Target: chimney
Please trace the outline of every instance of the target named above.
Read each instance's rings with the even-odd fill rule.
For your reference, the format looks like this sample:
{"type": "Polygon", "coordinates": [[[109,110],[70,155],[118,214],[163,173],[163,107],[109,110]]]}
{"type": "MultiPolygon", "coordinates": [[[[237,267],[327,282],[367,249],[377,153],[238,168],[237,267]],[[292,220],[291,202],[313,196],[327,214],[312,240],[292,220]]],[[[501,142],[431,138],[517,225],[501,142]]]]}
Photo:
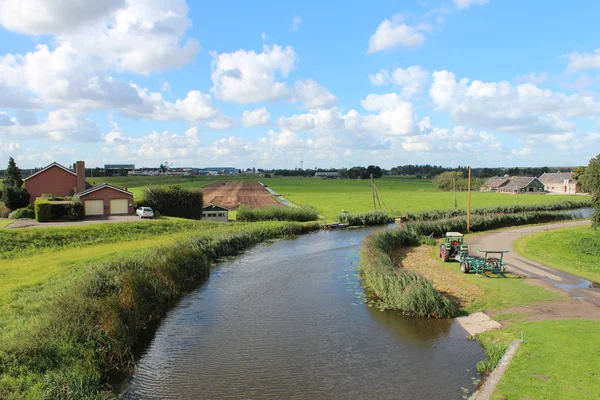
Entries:
{"type": "Polygon", "coordinates": [[[75,171],[77,175],[77,191],[78,193],[84,191],[86,187],[85,174],[85,162],[83,161],[76,161],[75,171]]]}

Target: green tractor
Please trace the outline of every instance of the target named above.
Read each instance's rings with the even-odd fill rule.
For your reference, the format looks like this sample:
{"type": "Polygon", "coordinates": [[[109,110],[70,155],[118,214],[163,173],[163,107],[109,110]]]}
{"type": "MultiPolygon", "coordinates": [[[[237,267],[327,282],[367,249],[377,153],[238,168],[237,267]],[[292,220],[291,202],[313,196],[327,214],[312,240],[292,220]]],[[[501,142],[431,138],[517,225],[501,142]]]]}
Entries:
{"type": "Polygon", "coordinates": [[[464,256],[468,256],[468,246],[464,240],[464,236],[462,233],[454,232],[447,232],[445,236],[445,242],[439,245],[439,257],[443,259],[446,263],[452,258],[458,261],[464,256]]]}

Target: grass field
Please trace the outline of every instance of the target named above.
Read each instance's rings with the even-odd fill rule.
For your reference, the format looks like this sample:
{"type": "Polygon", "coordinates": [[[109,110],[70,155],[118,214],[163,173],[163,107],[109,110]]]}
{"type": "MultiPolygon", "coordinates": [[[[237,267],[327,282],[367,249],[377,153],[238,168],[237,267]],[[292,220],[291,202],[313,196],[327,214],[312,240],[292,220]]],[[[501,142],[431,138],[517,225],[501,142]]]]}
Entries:
{"type": "Polygon", "coordinates": [[[552,320],[533,322],[512,322],[506,329],[490,331],[479,336],[482,341],[508,344],[512,339],[520,338],[523,330],[524,340],[501,380],[492,398],[497,400],[506,399],[547,399],[578,400],[597,399],[600,392],[600,373],[597,366],[600,353],[600,344],[597,333],[600,329],[600,321],[594,320],[572,319],[568,320],[552,320]]]}
{"type": "MultiPolygon", "coordinates": [[[[125,187],[134,194],[136,199],[141,197],[147,187],[177,184],[187,188],[199,188],[218,181],[245,180],[260,180],[288,200],[298,205],[309,205],[315,207],[323,217],[330,219],[338,218],[343,208],[353,214],[372,211],[373,207],[372,191],[369,180],[328,180],[309,178],[263,178],[242,175],[238,176],[208,177],[128,177],[88,178],[88,181],[105,182],[121,187],[125,187]]],[[[439,192],[435,190],[431,180],[387,177],[375,181],[389,212],[398,215],[408,211],[420,211],[436,209],[450,209],[454,207],[453,193],[447,192],[439,192]]],[[[516,204],[516,196],[509,194],[472,192],[471,207],[476,208],[508,204],[516,204]]],[[[519,204],[529,204],[555,202],[567,199],[576,201],[586,199],[581,196],[528,194],[519,196],[519,204]]],[[[467,208],[467,192],[458,192],[457,197],[458,208],[467,208]]]]}
{"type": "Polygon", "coordinates": [[[515,243],[515,250],[525,256],[539,262],[575,275],[578,275],[596,282],[600,282],[600,230],[594,230],[586,226],[533,234],[523,237],[515,243]]]}

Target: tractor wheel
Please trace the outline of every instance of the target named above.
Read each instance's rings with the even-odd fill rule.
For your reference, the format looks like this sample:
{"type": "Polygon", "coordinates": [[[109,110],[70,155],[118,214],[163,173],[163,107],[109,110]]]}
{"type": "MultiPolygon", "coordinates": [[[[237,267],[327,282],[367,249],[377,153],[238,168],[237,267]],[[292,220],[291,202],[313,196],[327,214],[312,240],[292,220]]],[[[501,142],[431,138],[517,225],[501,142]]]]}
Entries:
{"type": "Polygon", "coordinates": [[[469,272],[469,268],[467,264],[468,263],[462,262],[460,264],[460,269],[462,273],[467,273],[469,272]]]}
{"type": "Polygon", "coordinates": [[[442,248],[440,245],[439,250],[439,258],[442,258],[442,248]]]}
{"type": "Polygon", "coordinates": [[[450,259],[450,252],[443,248],[442,253],[443,258],[444,262],[448,262],[450,259]]]}

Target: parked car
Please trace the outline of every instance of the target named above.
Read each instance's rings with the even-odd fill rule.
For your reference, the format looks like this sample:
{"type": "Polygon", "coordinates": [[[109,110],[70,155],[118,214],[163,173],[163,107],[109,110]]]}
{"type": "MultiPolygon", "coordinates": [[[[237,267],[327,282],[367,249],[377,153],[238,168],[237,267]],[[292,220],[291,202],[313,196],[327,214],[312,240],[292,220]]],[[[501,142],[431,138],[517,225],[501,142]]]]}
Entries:
{"type": "Polygon", "coordinates": [[[141,207],[136,210],[136,214],[142,218],[154,218],[154,213],[151,207],[141,207]]]}

